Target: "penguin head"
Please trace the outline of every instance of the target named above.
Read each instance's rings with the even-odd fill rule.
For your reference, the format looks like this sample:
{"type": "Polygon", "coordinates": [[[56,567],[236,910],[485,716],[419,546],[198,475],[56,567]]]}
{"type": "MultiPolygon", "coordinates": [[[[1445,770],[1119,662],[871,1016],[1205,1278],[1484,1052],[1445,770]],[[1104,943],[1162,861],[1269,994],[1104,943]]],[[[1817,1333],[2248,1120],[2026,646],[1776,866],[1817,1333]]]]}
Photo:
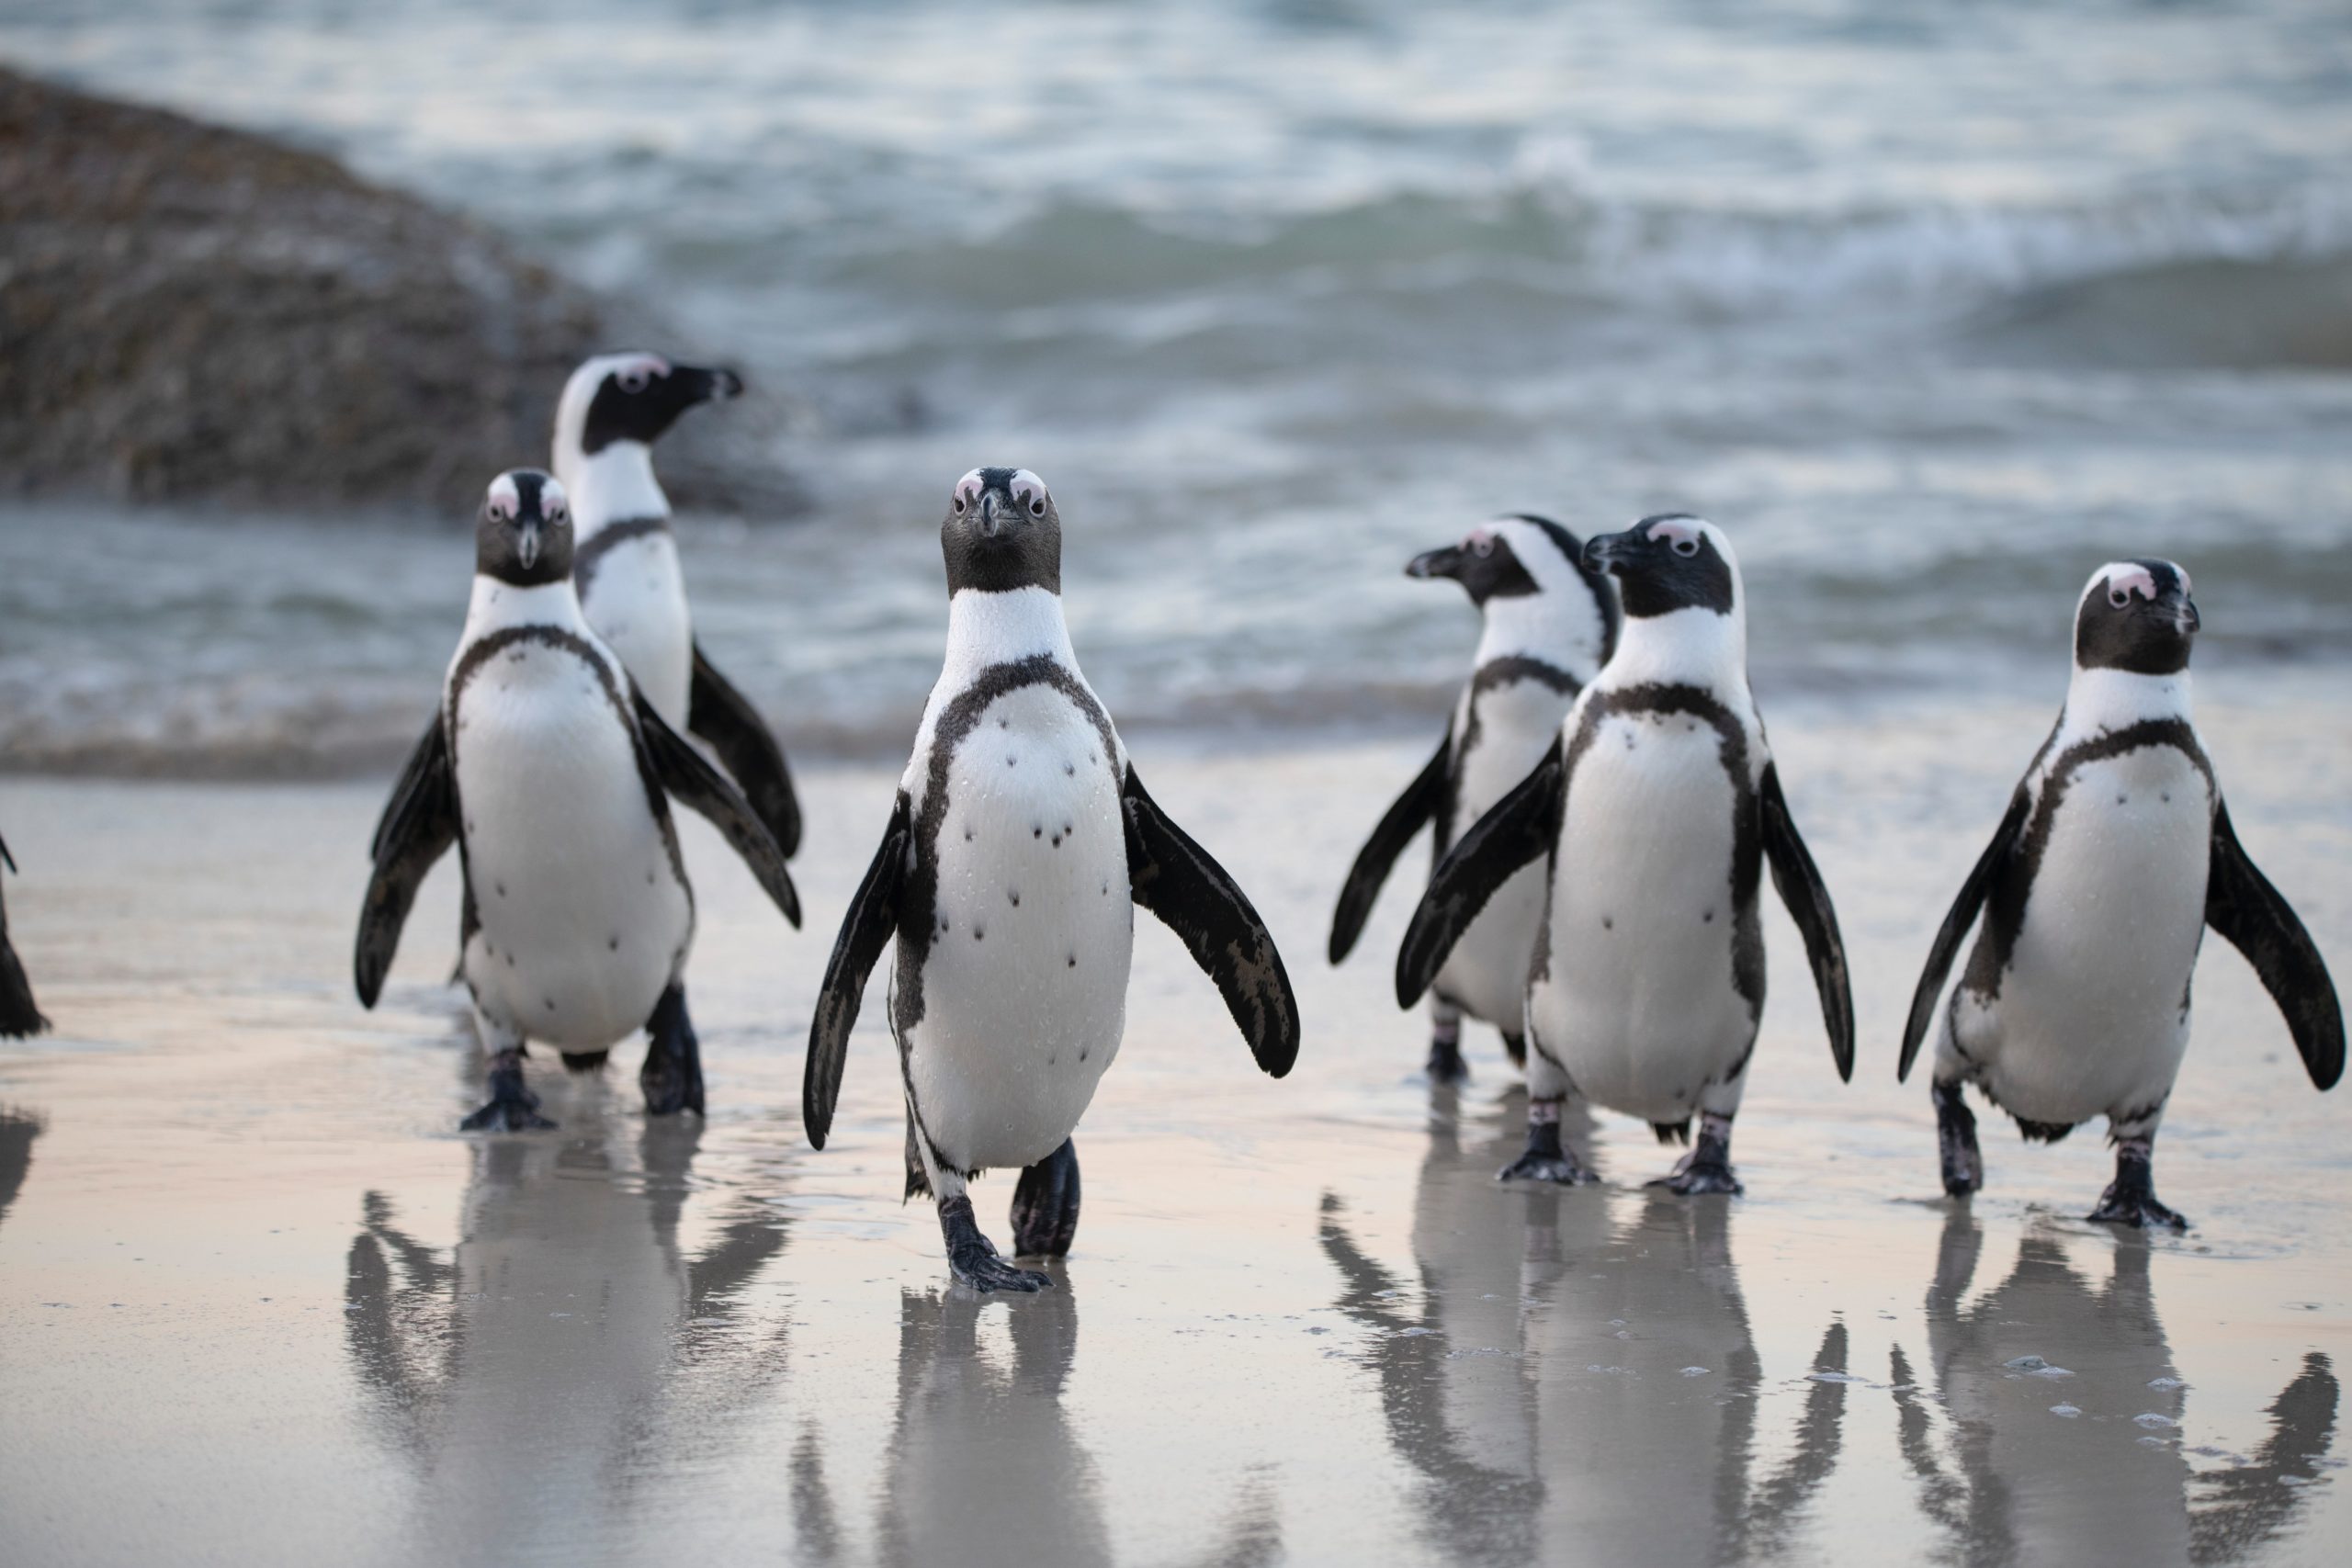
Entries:
{"type": "Polygon", "coordinates": [[[1043,481],[1030,470],[991,467],[967,471],[953,490],[940,532],[951,595],[963,591],[1001,592],[1036,586],[1058,595],[1061,538],[1057,510],[1043,481]]]}
{"type": "Polygon", "coordinates": [[[2079,669],[2113,669],[2139,674],[2167,675],[2184,670],[2189,662],[2191,640],[2201,626],[2188,573],[2175,562],[2156,558],[2109,562],[2093,573],[2079,601],[2075,633],[2075,665],[2079,669]]]}
{"type": "Polygon", "coordinates": [[[573,533],[569,504],[562,485],[545,471],[522,468],[503,473],[490,484],[477,521],[477,572],[515,586],[539,586],[569,579],[573,557],[573,533]]]}
{"type": "Polygon", "coordinates": [[[1457,581],[1491,621],[1527,612],[1556,628],[1566,620],[1590,648],[1583,650],[1595,667],[1607,660],[1619,618],[1615,592],[1600,570],[1586,561],[1584,545],[1570,532],[1549,519],[1524,513],[1500,516],[1473,528],[1459,544],[1425,552],[1406,564],[1406,575],[1422,579],[1448,578],[1457,581]]]}
{"type": "Polygon", "coordinates": [[[1624,615],[1636,619],[1652,618],[1692,609],[1729,617],[1738,604],[1740,574],[1728,537],[1716,525],[1687,513],[1666,513],[1645,517],[1625,532],[1593,538],[1584,547],[1586,563],[1616,578],[1624,615]]]}
{"type": "Polygon", "coordinates": [[[687,410],[703,402],[730,399],[743,392],[743,379],[732,369],[680,364],[651,353],[632,352],[600,355],[585,361],[570,377],[559,404],[554,440],[560,464],[592,456],[619,442],[633,442],[650,447],[687,410]]]}

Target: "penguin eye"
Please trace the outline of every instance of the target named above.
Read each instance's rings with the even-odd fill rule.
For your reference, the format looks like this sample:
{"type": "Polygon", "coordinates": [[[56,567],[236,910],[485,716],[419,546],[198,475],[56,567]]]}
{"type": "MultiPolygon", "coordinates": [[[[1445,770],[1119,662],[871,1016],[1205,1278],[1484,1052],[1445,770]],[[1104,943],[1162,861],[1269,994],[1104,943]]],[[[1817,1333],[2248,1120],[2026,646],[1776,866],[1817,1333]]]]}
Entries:
{"type": "Polygon", "coordinates": [[[976,469],[969,472],[959,480],[953,493],[951,504],[954,513],[960,516],[975,504],[985,488],[980,470],[976,469]]]}
{"type": "Polygon", "coordinates": [[[1011,491],[1015,502],[1035,517],[1043,517],[1048,499],[1044,482],[1029,470],[1023,469],[1016,472],[1012,482],[1011,491]]]}
{"type": "Polygon", "coordinates": [[[486,508],[487,514],[492,521],[503,523],[509,520],[511,514],[509,507],[503,501],[495,499],[489,502],[486,508]]]}
{"type": "Polygon", "coordinates": [[[1494,540],[1492,536],[1482,533],[1471,536],[1470,547],[1474,555],[1482,558],[1491,557],[1494,547],[1494,540]]]}
{"type": "Polygon", "coordinates": [[[616,373],[615,380],[624,392],[634,394],[642,392],[648,384],[649,378],[644,369],[633,367],[616,373]]]}
{"type": "Polygon", "coordinates": [[[2111,588],[2108,597],[2112,607],[2120,609],[2128,606],[2130,596],[2127,592],[2119,588],[2111,588]]]}
{"type": "Polygon", "coordinates": [[[1699,551],[1699,546],[1695,537],[1684,536],[1674,539],[1671,547],[1676,554],[1685,557],[1694,557],[1699,551]]]}

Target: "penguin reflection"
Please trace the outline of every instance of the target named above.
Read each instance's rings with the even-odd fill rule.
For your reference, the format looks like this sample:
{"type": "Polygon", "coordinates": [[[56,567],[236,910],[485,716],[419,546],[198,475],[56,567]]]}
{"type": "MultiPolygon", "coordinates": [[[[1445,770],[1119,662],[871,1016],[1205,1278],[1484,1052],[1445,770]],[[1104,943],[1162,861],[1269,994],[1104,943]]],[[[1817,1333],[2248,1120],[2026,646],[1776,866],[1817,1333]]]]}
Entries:
{"type": "Polygon", "coordinates": [[[458,1557],[497,1561],[528,1542],[536,1551],[571,1539],[590,1540],[631,1513],[634,1482],[682,1444],[707,1449],[781,1376],[782,1347],[774,1337],[735,1340],[729,1321],[738,1292],[785,1247],[786,1228],[775,1214],[748,1207],[727,1214],[711,1247],[692,1259],[682,1255],[677,1235],[700,1124],[656,1122],[644,1125],[633,1173],[601,1116],[579,1115],[580,1135],[479,1142],[454,1253],[444,1255],[404,1234],[387,1198],[369,1192],[349,1256],[346,1340],[356,1371],[377,1394],[383,1425],[414,1461],[426,1529],[458,1557]]]}
{"type": "Polygon", "coordinates": [[[43,1130],[43,1122],[33,1114],[0,1106],[0,1221],[4,1218],[28,1175],[33,1143],[43,1130]]]}
{"type": "MultiPolygon", "coordinates": [[[[1751,1476],[1759,1368],[1731,1258],[1725,1205],[1645,1194],[1622,1224],[1602,1194],[1534,1190],[1498,1203],[1490,1171],[1517,1147],[1508,1118],[1481,1125],[1465,1149],[1448,1097],[1441,1097],[1417,1193],[1413,1237],[1422,1305],[1409,1308],[1400,1281],[1355,1247],[1335,1198],[1325,1198],[1324,1247],[1345,1279],[1340,1308],[1380,1336],[1372,1350],[1393,1447],[1427,1481],[1418,1498],[1429,1547],[1458,1562],[1512,1562],[1556,1560],[1570,1540],[1599,1561],[1717,1562],[1773,1551],[1834,1465],[1840,1446],[1844,1385],[1826,1382],[1809,1388],[1792,1457],[1766,1478],[1751,1476]],[[1693,1488],[1692,1468],[1711,1467],[1712,1486],[1693,1488]]],[[[1814,1369],[1844,1371],[1847,1331],[1836,1323],[1826,1333],[1814,1369]]]]}
{"type": "Polygon", "coordinates": [[[2185,1404],[2150,1283],[2148,1247],[2130,1239],[2114,1246],[2112,1276],[2102,1289],[2076,1270],[2055,1235],[2029,1231],[2007,1279],[1963,1307],[1983,1245],[1982,1228],[1961,1208],[1948,1216],[1926,1308],[1937,1395],[1951,1424],[1942,1441],[1901,1348],[1892,1352],[1900,1447],[1919,1484],[1923,1509],[1953,1537],[1953,1553],[1969,1563],[2023,1562],[2240,1562],[2291,1524],[2332,1441],[2338,1390],[2327,1357],[2312,1353],[2270,1407],[2274,1431],[2253,1459],[2192,1475],[2174,1429],[2185,1404]],[[2061,1377],[2020,1362],[2027,1357],[2066,1371],[2061,1377]]]}

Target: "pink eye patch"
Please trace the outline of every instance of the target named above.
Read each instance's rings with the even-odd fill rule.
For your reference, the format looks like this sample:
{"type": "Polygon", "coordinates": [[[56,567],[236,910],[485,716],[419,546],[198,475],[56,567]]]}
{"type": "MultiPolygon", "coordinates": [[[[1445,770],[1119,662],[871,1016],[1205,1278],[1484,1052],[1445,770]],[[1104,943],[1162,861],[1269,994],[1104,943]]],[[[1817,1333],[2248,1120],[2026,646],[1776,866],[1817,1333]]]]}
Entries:
{"type": "Polygon", "coordinates": [[[2147,569],[2135,566],[2120,566],[2110,570],[2108,577],[2109,600],[2113,606],[2120,608],[2127,604],[2133,595],[2153,602],[2157,596],[2158,591],[2152,573],[2147,569]]]}
{"type": "Polygon", "coordinates": [[[1653,525],[1647,531],[1647,536],[1651,541],[1668,543],[1679,555],[1693,555],[1698,551],[1700,536],[1698,528],[1690,523],[1679,520],[1665,520],[1653,525]]]}

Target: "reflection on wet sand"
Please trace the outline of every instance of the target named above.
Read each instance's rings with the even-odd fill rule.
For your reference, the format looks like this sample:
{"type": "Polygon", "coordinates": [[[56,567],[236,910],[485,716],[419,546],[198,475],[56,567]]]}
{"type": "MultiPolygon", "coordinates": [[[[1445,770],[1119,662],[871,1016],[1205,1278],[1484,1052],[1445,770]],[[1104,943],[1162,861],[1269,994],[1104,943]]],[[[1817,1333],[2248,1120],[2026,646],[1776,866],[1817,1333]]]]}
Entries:
{"type": "Polygon", "coordinates": [[[36,1115],[12,1108],[0,1107],[0,1221],[5,1221],[7,1211],[28,1176],[33,1144],[43,1130],[43,1122],[36,1115]]]}
{"type": "MultiPolygon", "coordinates": [[[[1435,1097],[1430,1141],[1417,1191],[1412,1246],[1421,1276],[1419,1299],[1353,1243],[1335,1198],[1325,1199],[1324,1249],[1344,1277],[1340,1308],[1379,1335],[1372,1351],[1392,1447],[1427,1481],[1418,1498],[1427,1546],[1459,1562],[1513,1562],[1556,1559],[1569,1543],[1598,1561],[1714,1562],[1770,1553],[1835,1464],[1840,1443],[1845,1384],[1820,1381],[1808,1391],[1792,1456],[1768,1477],[1753,1478],[1755,1402],[1761,1376],[1732,1258],[1726,1200],[1497,1188],[1492,1172],[1516,1151],[1517,1123],[1509,1111],[1481,1124],[1467,1153],[1451,1093],[1435,1097]]],[[[1816,1372],[1845,1372],[1846,1328],[1831,1324],[1814,1364],[1816,1372]]]]}
{"type": "Polygon", "coordinates": [[[447,1257],[405,1234],[388,1198],[370,1191],[348,1258],[346,1345],[355,1369],[374,1393],[381,1427],[412,1461],[418,1488],[417,1527],[442,1560],[503,1561],[527,1545],[533,1556],[591,1549],[631,1520],[652,1481],[724,1442],[783,1375],[782,1329],[745,1337],[732,1319],[737,1295],[786,1245],[784,1223],[764,1210],[744,1206],[725,1215],[710,1246],[689,1258],[678,1235],[700,1124],[687,1120],[644,1122],[630,1151],[602,1107],[575,1107],[562,1134],[476,1141],[457,1245],[447,1257]]]}
{"type": "Polygon", "coordinates": [[[1891,1355],[1901,1449],[1918,1483],[1921,1509],[1951,1536],[1954,1555],[1972,1564],[2025,1562],[2239,1562],[2290,1527],[2331,1444],[2338,1390],[2327,1357],[2313,1352],[2270,1408],[2274,1430],[2256,1456],[2193,1476],[2177,1434],[2186,1402],[2151,1289],[2149,1245],[2137,1235],[2114,1241],[2112,1276],[2102,1289],[2075,1269],[2058,1234],[2030,1229],[2005,1281],[1965,1304],[1984,1243],[1983,1231],[1964,1207],[1948,1215],[1926,1310],[1940,1422],[1924,1402],[1902,1350],[1891,1355]]]}

